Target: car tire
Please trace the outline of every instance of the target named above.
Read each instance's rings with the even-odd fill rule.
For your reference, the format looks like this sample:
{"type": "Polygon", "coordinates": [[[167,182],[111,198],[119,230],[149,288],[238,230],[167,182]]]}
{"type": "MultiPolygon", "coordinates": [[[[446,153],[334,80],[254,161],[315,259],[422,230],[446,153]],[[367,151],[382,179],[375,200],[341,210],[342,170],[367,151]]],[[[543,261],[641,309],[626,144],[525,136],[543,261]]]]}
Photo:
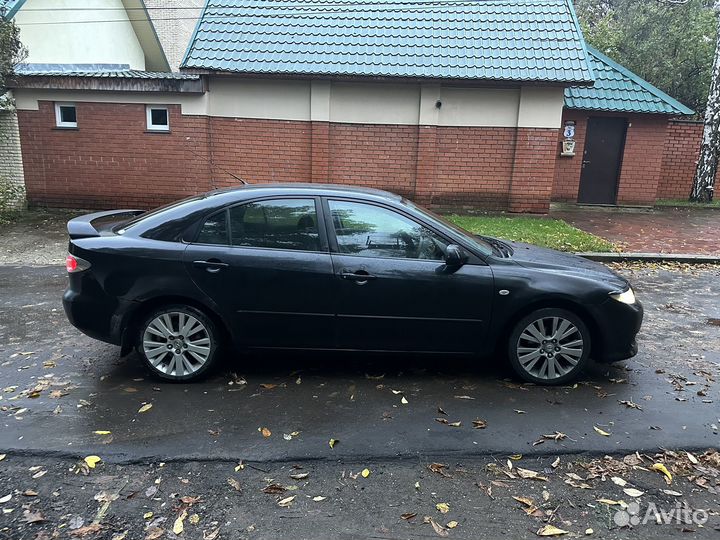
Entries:
{"type": "Polygon", "coordinates": [[[137,331],[137,352],[154,376],[168,381],[183,382],[200,379],[214,365],[220,346],[220,335],[214,322],[201,311],[191,306],[178,304],[161,307],[152,311],[140,324],[137,331]]]}
{"type": "Polygon", "coordinates": [[[556,385],[566,383],[576,378],[582,371],[588,360],[591,348],[591,337],[587,326],[579,316],[568,310],[556,308],[542,308],[529,314],[516,323],[510,335],[507,352],[512,368],[525,381],[541,385],[556,385]]]}

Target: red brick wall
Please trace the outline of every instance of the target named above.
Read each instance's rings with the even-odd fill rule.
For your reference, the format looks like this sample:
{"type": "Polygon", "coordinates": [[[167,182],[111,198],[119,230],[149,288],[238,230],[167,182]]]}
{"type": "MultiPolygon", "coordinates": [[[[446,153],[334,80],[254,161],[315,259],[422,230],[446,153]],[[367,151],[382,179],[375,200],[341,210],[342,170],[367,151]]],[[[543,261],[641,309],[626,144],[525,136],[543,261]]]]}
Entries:
{"type": "Polygon", "coordinates": [[[87,208],[152,207],[211,188],[209,167],[206,162],[189,155],[188,147],[207,158],[207,122],[205,118],[181,116],[178,107],[170,107],[172,133],[146,133],[145,105],[126,104],[77,103],[78,130],[56,129],[53,103],[40,101],[39,111],[18,110],[27,195],[31,205],[87,208]]]}
{"type": "Polygon", "coordinates": [[[552,201],[576,202],[578,197],[579,185],[587,125],[587,113],[566,109],[563,114],[563,122],[576,121],[576,132],[575,136],[576,146],[574,157],[561,157],[563,136],[562,130],[560,131],[554,153],[557,157],[552,194],[552,201]]]}
{"type": "Polygon", "coordinates": [[[627,118],[629,122],[621,168],[617,200],[617,204],[640,205],[652,205],[656,199],[661,171],[665,143],[667,120],[666,116],[633,114],[625,115],[586,111],[566,110],[563,115],[563,122],[571,120],[576,121],[576,155],[572,157],[560,157],[563,137],[561,132],[555,144],[555,154],[557,158],[552,194],[552,200],[576,202],[578,193],[588,117],[593,116],[619,116],[627,118]]]}
{"type": "Polygon", "coordinates": [[[443,207],[474,206],[481,209],[507,209],[515,145],[516,128],[506,128],[438,127],[435,141],[434,172],[425,177],[419,190],[426,195],[424,202],[443,207]]]}
{"type": "Polygon", "coordinates": [[[41,102],[39,111],[18,111],[29,201],[33,205],[93,208],[150,207],[194,193],[238,183],[226,170],[254,182],[332,182],[384,188],[436,207],[463,207],[540,212],[547,210],[552,183],[557,130],[532,129],[340,124],[336,123],[183,116],[178,106],[170,107],[171,133],[146,133],[144,105],[131,104],[78,103],[78,130],[56,130],[52,102],[41,102]]]}
{"type": "Polygon", "coordinates": [[[556,162],[554,151],[558,135],[558,129],[519,128],[518,129],[509,200],[509,209],[513,212],[523,212],[546,213],[549,209],[556,162]]]}
{"type": "Polygon", "coordinates": [[[631,115],[626,137],[625,149],[620,176],[618,193],[617,204],[653,205],[657,197],[667,124],[667,118],[659,115],[631,115]]]}
{"type": "Polygon", "coordinates": [[[218,186],[230,186],[238,183],[224,169],[243,178],[252,183],[273,182],[310,182],[312,177],[311,160],[311,144],[312,130],[309,122],[212,117],[209,119],[211,130],[210,142],[214,167],[214,177],[218,186]]]}
{"type": "MultiPolygon", "coordinates": [[[[669,123],[665,142],[661,173],[658,191],[658,199],[687,199],[690,195],[692,183],[696,168],[703,131],[703,122],[685,121],[671,121],[669,123]]],[[[716,191],[720,188],[720,184],[716,176],[715,187],[716,191]]]]}
{"type": "Polygon", "coordinates": [[[418,126],[388,125],[371,125],[331,123],[329,131],[329,177],[333,183],[356,185],[384,189],[409,197],[414,195],[418,137],[418,126]]]}

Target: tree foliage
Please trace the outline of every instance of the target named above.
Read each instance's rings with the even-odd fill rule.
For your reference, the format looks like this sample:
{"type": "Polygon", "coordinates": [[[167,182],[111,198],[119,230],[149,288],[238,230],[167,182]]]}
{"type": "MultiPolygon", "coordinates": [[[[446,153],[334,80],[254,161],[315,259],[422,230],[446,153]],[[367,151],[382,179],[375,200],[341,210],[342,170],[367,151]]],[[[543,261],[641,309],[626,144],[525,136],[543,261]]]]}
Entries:
{"type": "Polygon", "coordinates": [[[15,66],[26,58],[27,51],[20,41],[19,34],[19,29],[14,22],[0,19],[0,96],[6,93],[8,79],[13,75],[15,66]]]}
{"type": "Polygon", "coordinates": [[[701,114],[706,105],[715,45],[716,27],[712,0],[688,0],[684,3],[677,3],[667,0],[575,0],[577,12],[587,41],[596,48],[701,114]]]}

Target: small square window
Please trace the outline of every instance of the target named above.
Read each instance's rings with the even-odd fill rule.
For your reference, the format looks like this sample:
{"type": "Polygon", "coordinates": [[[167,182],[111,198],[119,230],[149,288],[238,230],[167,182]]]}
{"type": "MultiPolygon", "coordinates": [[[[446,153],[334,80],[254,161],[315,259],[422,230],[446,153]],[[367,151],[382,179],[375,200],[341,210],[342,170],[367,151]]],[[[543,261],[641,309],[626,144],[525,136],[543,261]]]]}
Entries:
{"type": "Polygon", "coordinates": [[[148,106],[146,107],[147,127],[148,130],[159,131],[169,131],[170,128],[169,123],[169,113],[167,107],[148,106]]]}
{"type": "Polygon", "coordinates": [[[73,128],[77,128],[77,118],[76,107],[74,103],[55,103],[56,123],[56,127],[73,128]]]}

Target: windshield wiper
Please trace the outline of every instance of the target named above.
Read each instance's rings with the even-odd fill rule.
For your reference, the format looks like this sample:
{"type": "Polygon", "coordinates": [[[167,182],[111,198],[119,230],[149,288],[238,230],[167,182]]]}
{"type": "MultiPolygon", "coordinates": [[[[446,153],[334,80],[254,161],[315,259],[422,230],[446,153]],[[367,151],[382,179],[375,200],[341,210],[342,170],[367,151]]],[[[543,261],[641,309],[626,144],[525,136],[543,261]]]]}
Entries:
{"type": "Polygon", "coordinates": [[[504,257],[508,257],[512,255],[514,251],[509,245],[495,238],[483,236],[480,237],[491,245],[495,249],[504,257]]]}

